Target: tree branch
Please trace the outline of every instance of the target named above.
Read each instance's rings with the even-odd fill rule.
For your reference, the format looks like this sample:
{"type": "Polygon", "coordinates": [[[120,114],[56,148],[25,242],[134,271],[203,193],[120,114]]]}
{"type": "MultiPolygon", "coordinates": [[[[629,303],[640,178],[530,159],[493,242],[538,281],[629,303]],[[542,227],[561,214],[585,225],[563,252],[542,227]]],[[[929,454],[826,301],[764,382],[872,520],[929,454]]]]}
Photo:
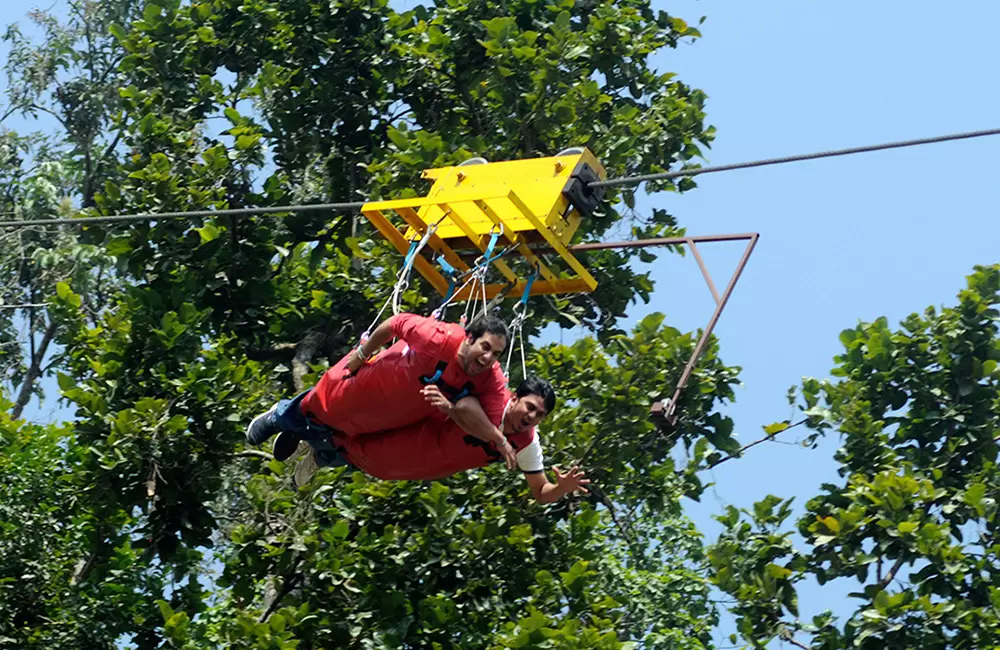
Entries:
{"type": "Polygon", "coordinates": [[[39,104],[31,103],[30,108],[34,110],[38,110],[48,114],[57,120],[64,129],[69,133],[71,130],[63,117],[53,110],[39,104]]]}
{"type": "Polygon", "coordinates": [[[725,462],[740,457],[748,450],[755,446],[768,441],[773,441],[776,436],[789,430],[805,423],[808,419],[803,419],[772,435],[767,435],[740,448],[738,453],[723,458],[705,467],[705,469],[712,469],[725,462]]]}
{"type": "Polygon", "coordinates": [[[261,458],[267,460],[275,460],[273,455],[264,451],[256,450],[245,450],[234,453],[234,457],[253,458],[261,458]]]}
{"type": "Polygon", "coordinates": [[[293,343],[281,343],[268,348],[251,348],[246,351],[246,355],[248,359],[256,361],[277,360],[290,360],[294,355],[297,344],[293,343]]]}
{"type": "Polygon", "coordinates": [[[74,586],[87,579],[91,572],[97,564],[97,560],[103,553],[106,538],[104,528],[99,528],[94,535],[94,540],[90,551],[86,558],[82,558],[78,561],[70,580],[70,585],[74,586]]]}
{"type": "Polygon", "coordinates": [[[326,337],[322,332],[316,331],[310,331],[296,347],[294,355],[292,359],[292,374],[295,391],[300,392],[305,391],[304,377],[309,371],[309,364],[316,355],[323,343],[326,337]]]}
{"type": "Polygon", "coordinates": [[[57,329],[57,323],[51,320],[37,349],[33,351],[31,364],[18,393],[11,415],[14,420],[19,419],[24,409],[30,400],[36,382],[42,373],[42,363],[48,347],[53,339],[57,329]]]}
{"type": "Polygon", "coordinates": [[[275,597],[260,617],[258,622],[263,623],[276,611],[284,597],[286,597],[295,587],[301,579],[302,575],[298,570],[301,565],[301,562],[295,565],[294,569],[295,573],[286,579],[281,591],[275,597]]]}
{"type": "Polygon", "coordinates": [[[592,484],[589,490],[607,507],[612,519],[619,531],[628,543],[634,559],[640,567],[645,565],[645,557],[642,553],[633,531],[622,523],[617,516],[617,511],[614,504],[604,491],[599,487],[592,484]]]}
{"type": "Polygon", "coordinates": [[[784,640],[790,643],[795,646],[804,650],[811,650],[810,647],[800,642],[793,638],[790,636],[784,640]]]}
{"type": "Polygon", "coordinates": [[[98,167],[109,159],[122,138],[123,131],[119,130],[114,139],[110,142],[105,150],[98,160],[98,167]]]}
{"type": "Polygon", "coordinates": [[[905,562],[907,560],[903,557],[899,557],[885,576],[877,583],[880,590],[885,589],[892,581],[905,562]]]}

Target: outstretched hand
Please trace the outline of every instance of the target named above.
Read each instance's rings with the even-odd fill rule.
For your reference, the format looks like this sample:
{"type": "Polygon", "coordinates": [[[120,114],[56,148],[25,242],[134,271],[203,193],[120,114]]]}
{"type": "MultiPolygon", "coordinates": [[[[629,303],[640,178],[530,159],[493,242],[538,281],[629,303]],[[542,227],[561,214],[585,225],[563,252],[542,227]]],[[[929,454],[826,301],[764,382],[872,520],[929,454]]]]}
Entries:
{"type": "Polygon", "coordinates": [[[506,438],[503,438],[501,442],[494,446],[496,446],[504,461],[508,470],[514,469],[517,465],[516,454],[512,446],[506,438]]]}
{"type": "Polygon", "coordinates": [[[577,467],[574,467],[567,472],[563,473],[558,466],[554,466],[553,468],[558,486],[568,494],[575,492],[581,492],[585,494],[589,494],[589,490],[583,486],[591,483],[590,479],[585,478],[585,473],[577,467]]]}

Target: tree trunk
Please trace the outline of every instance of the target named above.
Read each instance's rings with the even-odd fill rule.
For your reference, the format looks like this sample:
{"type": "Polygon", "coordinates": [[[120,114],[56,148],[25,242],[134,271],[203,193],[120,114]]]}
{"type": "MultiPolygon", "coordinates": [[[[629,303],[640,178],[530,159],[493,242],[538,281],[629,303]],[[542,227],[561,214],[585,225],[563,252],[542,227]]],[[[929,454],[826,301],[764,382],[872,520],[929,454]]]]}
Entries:
{"type": "Polygon", "coordinates": [[[13,419],[18,419],[31,398],[35,384],[41,375],[43,360],[50,344],[56,332],[57,326],[55,322],[50,322],[45,331],[41,341],[32,356],[31,364],[19,391],[11,414],[13,419]]]}
{"type": "Polygon", "coordinates": [[[312,331],[297,345],[294,356],[292,360],[292,371],[294,387],[297,392],[301,392],[305,390],[304,375],[308,373],[310,369],[308,364],[314,359],[322,346],[326,338],[323,333],[316,331],[312,331]]]}

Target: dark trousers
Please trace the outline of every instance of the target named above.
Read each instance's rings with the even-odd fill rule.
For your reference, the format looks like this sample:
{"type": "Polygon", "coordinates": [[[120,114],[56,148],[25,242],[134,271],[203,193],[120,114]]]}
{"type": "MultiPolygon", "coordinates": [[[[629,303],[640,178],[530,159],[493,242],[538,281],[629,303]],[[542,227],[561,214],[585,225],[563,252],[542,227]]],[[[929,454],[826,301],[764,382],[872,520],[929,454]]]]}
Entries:
{"type": "Polygon", "coordinates": [[[302,413],[300,406],[302,400],[310,391],[306,391],[290,400],[280,400],[276,412],[276,420],[281,431],[290,432],[301,440],[307,442],[313,450],[317,464],[322,467],[333,467],[349,465],[334,445],[332,438],[334,431],[330,428],[312,421],[302,413]]]}

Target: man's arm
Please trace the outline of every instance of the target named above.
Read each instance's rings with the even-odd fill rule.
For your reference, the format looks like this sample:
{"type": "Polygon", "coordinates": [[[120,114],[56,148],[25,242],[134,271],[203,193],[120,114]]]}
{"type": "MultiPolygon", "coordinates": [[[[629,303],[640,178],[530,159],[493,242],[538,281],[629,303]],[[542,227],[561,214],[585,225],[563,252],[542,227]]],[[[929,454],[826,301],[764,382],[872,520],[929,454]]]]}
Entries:
{"type": "Polygon", "coordinates": [[[453,405],[443,394],[437,386],[429,385],[420,390],[428,401],[449,416],[463,431],[485,442],[494,444],[504,459],[508,469],[513,469],[516,464],[516,458],[514,450],[502,432],[486,414],[476,397],[471,396],[462,398],[453,405]]]}
{"type": "Polygon", "coordinates": [[[476,394],[480,406],[486,417],[496,425],[502,428],[502,420],[510,395],[507,387],[507,383],[499,363],[495,363],[489,374],[489,378],[476,389],[476,394]]]}
{"type": "Polygon", "coordinates": [[[394,338],[400,338],[412,346],[425,347],[432,345],[431,341],[435,338],[436,328],[428,328],[427,324],[431,319],[408,313],[400,313],[389,318],[380,323],[367,339],[358,346],[348,362],[347,370],[352,373],[358,370],[368,359],[371,355],[390,342],[394,338]]]}
{"type": "Polygon", "coordinates": [[[586,494],[590,492],[583,486],[590,483],[590,480],[585,478],[584,472],[575,467],[563,474],[559,467],[553,467],[558,482],[550,483],[544,471],[524,474],[535,500],[541,503],[552,503],[573,492],[579,491],[586,494]]]}
{"type": "Polygon", "coordinates": [[[379,324],[366,341],[363,341],[355,350],[347,364],[347,370],[352,373],[357,371],[367,360],[374,352],[378,350],[390,341],[393,337],[392,318],[385,320],[379,324]]]}

